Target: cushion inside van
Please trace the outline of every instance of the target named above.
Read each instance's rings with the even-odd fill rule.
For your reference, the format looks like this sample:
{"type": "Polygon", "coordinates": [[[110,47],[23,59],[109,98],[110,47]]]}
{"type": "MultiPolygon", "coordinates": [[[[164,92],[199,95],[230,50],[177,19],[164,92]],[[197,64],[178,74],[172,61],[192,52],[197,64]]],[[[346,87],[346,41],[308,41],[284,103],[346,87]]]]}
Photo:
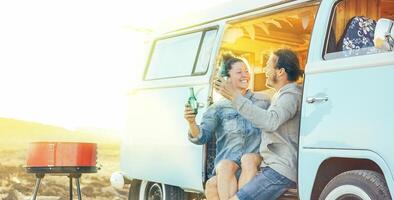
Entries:
{"type": "Polygon", "coordinates": [[[374,46],[373,38],[374,40],[374,32],[376,25],[376,21],[372,19],[362,16],[355,16],[349,21],[343,34],[337,46],[337,50],[339,51],[343,51],[352,50],[370,47],[374,46]]]}

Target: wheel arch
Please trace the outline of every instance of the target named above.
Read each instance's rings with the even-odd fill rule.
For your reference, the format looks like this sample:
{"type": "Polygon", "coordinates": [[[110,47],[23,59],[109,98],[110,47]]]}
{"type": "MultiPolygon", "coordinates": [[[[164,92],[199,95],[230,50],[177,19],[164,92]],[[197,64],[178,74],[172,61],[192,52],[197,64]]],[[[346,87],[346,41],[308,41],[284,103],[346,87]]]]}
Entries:
{"type": "Polygon", "coordinates": [[[343,172],[353,170],[368,170],[375,171],[383,175],[387,183],[390,194],[393,194],[394,180],[393,182],[392,174],[386,163],[384,162],[383,158],[374,152],[370,151],[362,150],[335,150],[331,149],[324,153],[330,152],[326,158],[322,160],[317,170],[314,180],[311,193],[310,199],[317,199],[324,188],[328,183],[331,179],[343,172]]]}
{"type": "Polygon", "coordinates": [[[356,170],[363,169],[368,170],[375,171],[383,175],[383,173],[379,166],[374,162],[370,160],[366,159],[343,158],[339,157],[333,157],[326,160],[322,163],[319,168],[313,185],[313,191],[312,189],[311,199],[317,199],[324,188],[328,183],[332,179],[336,176],[344,172],[352,170],[356,170]]]}

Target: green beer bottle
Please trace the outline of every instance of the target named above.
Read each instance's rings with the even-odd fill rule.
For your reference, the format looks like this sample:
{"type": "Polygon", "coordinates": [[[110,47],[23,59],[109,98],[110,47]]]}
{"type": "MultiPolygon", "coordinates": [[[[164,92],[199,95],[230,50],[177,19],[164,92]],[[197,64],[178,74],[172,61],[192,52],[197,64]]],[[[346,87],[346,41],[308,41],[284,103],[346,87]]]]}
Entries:
{"type": "Polygon", "coordinates": [[[195,96],[193,87],[190,87],[189,90],[189,96],[188,103],[189,105],[192,109],[195,114],[199,113],[198,112],[198,104],[197,100],[195,96]]]}

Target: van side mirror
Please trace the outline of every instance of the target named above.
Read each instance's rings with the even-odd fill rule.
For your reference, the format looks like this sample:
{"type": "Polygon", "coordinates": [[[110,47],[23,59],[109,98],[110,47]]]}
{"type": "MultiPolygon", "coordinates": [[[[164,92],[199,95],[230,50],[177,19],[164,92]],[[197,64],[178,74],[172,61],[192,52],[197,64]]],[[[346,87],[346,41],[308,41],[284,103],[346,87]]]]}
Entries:
{"type": "Polygon", "coordinates": [[[390,51],[394,50],[394,21],[393,21],[389,19],[382,18],[378,20],[375,30],[374,37],[374,44],[376,48],[381,49],[386,51],[390,51]]]}

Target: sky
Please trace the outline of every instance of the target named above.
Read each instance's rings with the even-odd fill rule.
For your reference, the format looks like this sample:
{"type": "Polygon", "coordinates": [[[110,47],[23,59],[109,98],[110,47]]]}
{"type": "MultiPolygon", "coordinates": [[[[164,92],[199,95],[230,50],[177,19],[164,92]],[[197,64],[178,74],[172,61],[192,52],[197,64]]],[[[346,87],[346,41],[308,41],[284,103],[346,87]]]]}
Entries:
{"type": "Polygon", "coordinates": [[[66,1],[46,0],[13,0],[11,1],[0,1],[0,118],[10,118],[31,121],[74,129],[92,127],[96,128],[123,129],[125,120],[126,96],[127,92],[141,76],[146,56],[147,42],[156,31],[171,26],[174,21],[185,19],[181,17],[190,12],[197,12],[223,3],[228,0],[169,0],[163,1],[145,0],[141,1],[109,0],[70,0],[66,1]]]}

